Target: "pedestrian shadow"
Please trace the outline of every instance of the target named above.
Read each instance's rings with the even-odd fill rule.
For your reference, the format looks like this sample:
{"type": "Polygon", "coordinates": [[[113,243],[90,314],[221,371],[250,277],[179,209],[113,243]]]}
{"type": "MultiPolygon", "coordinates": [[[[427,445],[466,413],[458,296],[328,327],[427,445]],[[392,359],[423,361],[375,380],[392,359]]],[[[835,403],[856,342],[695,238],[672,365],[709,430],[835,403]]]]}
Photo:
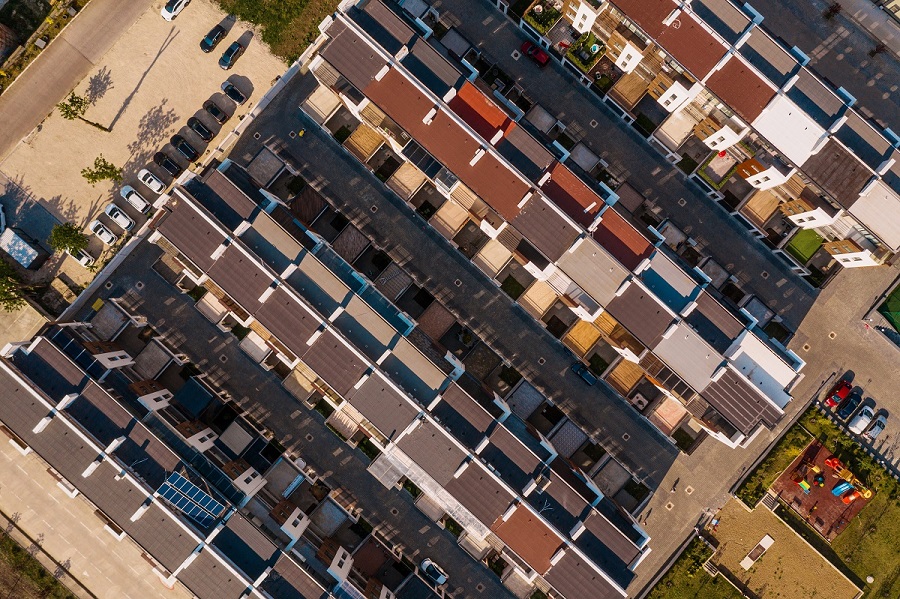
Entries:
{"type": "Polygon", "coordinates": [[[110,90],[115,87],[111,78],[111,72],[105,65],[101,70],[90,78],[88,82],[88,86],[85,93],[85,97],[90,105],[94,105],[99,100],[110,90]]]}
{"type": "Polygon", "coordinates": [[[108,128],[111,132],[118,121],[127,109],[130,103],[142,85],[146,77],[152,69],[155,64],[163,53],[179,34],[174,25],[170,31],[153,60],[141,76],[131,93],[125,99],[121,107],[110,123],[108,128]]]}

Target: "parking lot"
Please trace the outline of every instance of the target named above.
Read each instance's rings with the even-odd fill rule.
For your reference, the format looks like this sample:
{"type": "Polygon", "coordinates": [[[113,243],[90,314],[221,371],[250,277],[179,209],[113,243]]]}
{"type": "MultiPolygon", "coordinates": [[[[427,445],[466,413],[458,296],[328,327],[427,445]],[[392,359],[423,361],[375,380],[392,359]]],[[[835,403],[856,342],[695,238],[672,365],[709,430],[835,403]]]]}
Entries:
{"type": "MultiPolygon", "coordinates": [[[[172,23],[159,16],[164,2],[156,2],[123,34],[94,69],[74,90],[91,101],[83,120],[64,120],[56,110],[0,164],[5,190],[3,196],[10,226],[20,226],[27,232],[34,215],[20,208],[20,198],[30,195],[40,207],[33,206],[31,212],[40,212],[43,220],[71,221],[85,227],[96,217],[121,241],[125,231],[102,212],[111,200],[140,228],[146,217],[122,200],[119,194],[122,185],[131,185],[152,204],[158,196],[136,181],[138,172],[146,167],[168,185],[174,178],[152,161],[160,149],[181,168],[189,167],[188,159],[174,149],[169,140],[178,133],[202,156],[218,141],[220,134],[231,130],[287,66],[270,52],[250,26],[227,17],[209,0],[194,0],[172,23]],[[92,165],[96,157],[100,155],[123,170],[123,184],[99,183],[93,187],[81,176],[81,170],[92,165]],[[219,57],[232,42],[240,40],[247,50],[227,72],[218,67],[219,57]],[[200,50],[199,42],[218,23],[228,32],[216,48],[207,54],[200,50]],[[250,99],[241,106],[224,96],[220,88],[226,78],[250,99]],[[186,125],[193,116],[214,136],[208,144],[186,125]],[[211,99],[229,118],[221,125],[202,106],[211,99]]],[[[85,284],[93,275],[68,259],[64,268],[76,284],[85,284]]],[[[95,258],[103,252],[105,245],[93,235],[88,251],[95,258]]],[[[45,280],[53,277],[63,266],[51,260],[45,280]]],[[[46,238],[45,225],[29,234],[43,243],[46,238]]]]}

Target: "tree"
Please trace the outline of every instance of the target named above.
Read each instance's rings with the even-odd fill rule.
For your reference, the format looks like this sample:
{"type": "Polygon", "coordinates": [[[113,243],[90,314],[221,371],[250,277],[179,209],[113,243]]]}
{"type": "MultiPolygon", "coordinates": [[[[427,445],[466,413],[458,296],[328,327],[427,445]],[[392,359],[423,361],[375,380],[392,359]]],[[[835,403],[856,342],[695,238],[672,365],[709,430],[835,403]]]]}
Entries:
{"type": "Polygon", "coordinates": [[[122,169],[114,165],[105,159],[102,154],[94,160],[93,168],[86,168],[81,171],[82,175],[92,186],[101,181],[106,180],[110,180],[119,183],[122,179],[122,169]]]}
{"type": "Polygon", "coordinates": [[[48,239],[49,244],[55,251],[67,251],[72,254],[76,254],[78,251],[86,248],[89,242],[88,236],[72,222],[67,222],[54,226],[48,239]]]}
{"type": "Polygon", "coordinates": [[[0,261],[0,305],[6,312],[12,312],[19,309],[25,305],[24,294],[24,287],[20,278],[13,268],[6,262],[0,261]]]}
{"type": "Polygon", "coordinates": [[[82,96],[78,96],[72,91],[66,101],[58,103],[57,107],[62,117],[68,120],[74,120],[78,118],[82,118],[89,106],[89,102],[87,98],[82,96]]]}

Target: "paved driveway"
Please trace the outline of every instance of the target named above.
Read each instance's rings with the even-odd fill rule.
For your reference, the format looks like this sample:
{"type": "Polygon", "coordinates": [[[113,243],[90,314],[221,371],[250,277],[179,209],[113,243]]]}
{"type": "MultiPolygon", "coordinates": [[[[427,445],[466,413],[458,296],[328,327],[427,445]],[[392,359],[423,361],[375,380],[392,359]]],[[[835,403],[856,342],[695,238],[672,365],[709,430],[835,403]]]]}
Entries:
{"type": "Polygon", "coordinates": [[[8,155],[20,140],[41,123],[54,108],[101,59],[116,41],[155,0],[93,0],[26,70],[0,98],[0,122],[4,123],[0,130],[0,162],[8,155]]]}
{"type": "Polygon", "coordinates": [[[526,36],[494,7],[483,0],[442,0],[440,9],[451,13],[458,31],[495,61],[525,89],[525,95],[540,104],[565,123],[578,125],[585,133],[583,141],[612,166],[611,171],[627,173],[627,180],[668,216],[684,231],[699,242],[701,248],[738,278],[745,291],[756,293],[793,328],[797,327],[814,300],[816,292],[718,205],[708,198],[692,183],[687,182],[682,173],[651,148],[643,138],[617,118],[594,94],[576,83],[571,75],[555,62],[542,69],[526,59],[515,60],[511,51],[519,46],[526,36]]]}

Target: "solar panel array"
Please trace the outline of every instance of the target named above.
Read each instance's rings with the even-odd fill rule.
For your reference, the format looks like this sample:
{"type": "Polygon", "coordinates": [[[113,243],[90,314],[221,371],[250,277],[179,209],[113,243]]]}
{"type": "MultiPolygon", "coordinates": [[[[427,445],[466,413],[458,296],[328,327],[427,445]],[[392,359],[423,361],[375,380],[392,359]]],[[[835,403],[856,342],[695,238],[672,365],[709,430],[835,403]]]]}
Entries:
{"type": "Polygon", "coordinates": [[[225,509],[223,505],[178,473],[172,473],[160,487],[158,491],[160,495],[175,507],[199,524],[205,527],[211,526],[217,518],[225,509]]]}

